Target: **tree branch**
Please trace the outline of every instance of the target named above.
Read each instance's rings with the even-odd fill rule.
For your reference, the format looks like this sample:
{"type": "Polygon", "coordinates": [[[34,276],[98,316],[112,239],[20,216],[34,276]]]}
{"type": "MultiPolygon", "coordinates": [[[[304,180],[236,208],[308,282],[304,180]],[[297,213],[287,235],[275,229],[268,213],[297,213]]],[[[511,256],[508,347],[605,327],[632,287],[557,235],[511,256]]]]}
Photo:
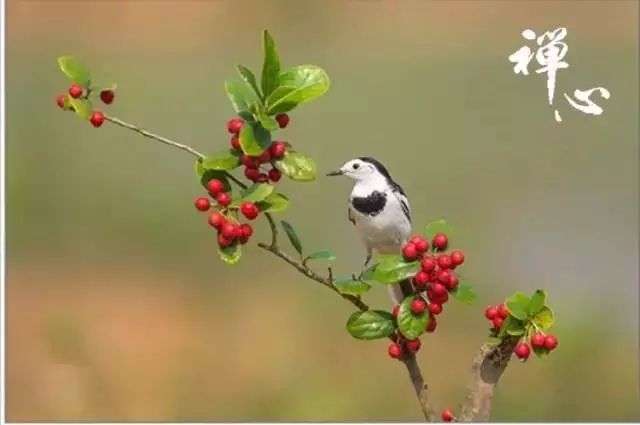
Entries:
{"type": "MultiPolygon", "coordinates": [[[[507,366],[514,348],[518,341],[518,337],[506,337],[499,345],[495,346],[484,344],[472,363],[472,374],[465,399],[460,408],[459,421],[488,421],[490,414],[492,400],[496,384],[507,366]]],[[[278,232],[276,223],[271,214],[265,213],[271,232],[271,244],[258,243],[259,247],[273,254],[291,266],[308,278],[330,289],[349,302],[361,311],[369,311],[369,306],[362,301],[358,296],[341,293],[333,283],[333,274],[330,268],[328,277],[323,277],[312,270],[302,261],[293,258],[281,250],[278,245],[278,232]]],[[[428,398],[428,386],[423,376],[414,353],[407,353],[400,360],[405,365],[412,383],[422,411],[426,420],[431,422],[438,421],[438,415],[430,405],[428,398]]],[[[145,137],[184,151],[201,160],[207,157],[203,154],[189,146],[161,136],[146,130],[117,118],[105,115],[106,120],[121,127],[135,132],[145,137]]],[[[247,188],[245,184],[230,173],[225,171],[226,176],[241,188],[247,188]]]]}
{"type": "Polygon", "coordinates": [[[479,352],[472,361],[471,378],[469,382],[465,399],[461,405],[458,420],[463,421],[485,422],[489,420],[491,411],[493,397],[496,385],[508,365],[514,349],[518,342],[519,337],[511,336],[507,336],[497,345],[483,344],[479,352]]]}

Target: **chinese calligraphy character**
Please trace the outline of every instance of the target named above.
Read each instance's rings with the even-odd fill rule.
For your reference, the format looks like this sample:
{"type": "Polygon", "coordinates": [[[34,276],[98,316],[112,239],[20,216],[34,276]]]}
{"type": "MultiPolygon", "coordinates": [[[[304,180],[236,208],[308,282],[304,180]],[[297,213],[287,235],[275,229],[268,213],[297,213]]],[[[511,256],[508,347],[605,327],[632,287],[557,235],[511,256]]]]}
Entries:
{"type": "MultiPolygon", "coordinates": [[[[549,105],[553,105],[558,70],[568,68],[569,64],[564,60],[568,50],[568,45],[564,41],[567,35],[567,28],[561,27],[552,31],[548,31],[539,36],[531,29],[525,29],[522,33],[523,38],[530,41],[535,40],[538,47],[534,53],[528,45],[523,46],[508,57],[509,61],[515,64],[513,68],[515,74],[529,75],[529,66],[534,57],[540,68],[534,71],[538,74],[547,73],[547,94],[549,105]]],[[[574,90],[574,97],[583,104],[578,103],[564,92],[564,96],[572,107],[587,114],[600,115],[604,110],[590,99],[590,95],[597,89],[603,99],[609,99],[610,95],[609,91],[601,86],[586,91],[574,90]]],[[[559,111],[555,108],[554,113],[557,123],[562,121],[559,111]]]]}

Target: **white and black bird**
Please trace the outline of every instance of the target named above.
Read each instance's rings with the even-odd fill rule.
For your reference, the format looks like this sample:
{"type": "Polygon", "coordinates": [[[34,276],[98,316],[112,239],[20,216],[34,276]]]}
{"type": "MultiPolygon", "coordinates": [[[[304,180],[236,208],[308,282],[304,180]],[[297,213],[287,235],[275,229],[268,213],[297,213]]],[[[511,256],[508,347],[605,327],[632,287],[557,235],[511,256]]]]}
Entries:
{"type": "MultiPolygon", "coordinates": [[[[409,202],[404,191],[399,184],[395,182],[383,164],[373,158],[365,157],[359,157],[346,162],[339,170],[326,174],[330,176],[343,175],[356,181],[349,199],[348,218],[355,226],[366,248],[367,252],[365,267],[369,264],[374,250],[380,254],[399,254],[410,236],[412,227],[409,202]]],[[[402,288],[398,285],[389,285],[391,299],[396,303],[400,303],[404,297],[402,288]]]]}

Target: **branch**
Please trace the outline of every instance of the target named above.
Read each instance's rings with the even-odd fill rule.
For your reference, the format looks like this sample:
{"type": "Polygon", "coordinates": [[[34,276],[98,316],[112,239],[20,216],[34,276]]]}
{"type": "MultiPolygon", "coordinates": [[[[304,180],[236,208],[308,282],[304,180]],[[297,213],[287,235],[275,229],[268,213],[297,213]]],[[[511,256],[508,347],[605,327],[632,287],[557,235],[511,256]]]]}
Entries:
{"type": "Polygon", "coordinates": [[[206,157],[204,155],[193,148],[187,145],[179,143],[170,139],[163,137],[140,128],[134,125],[121,120],[117,118],[106,115],[104,115],[105,120],[124,128],[131,130],[143,136],[157,141],[174,147],[185,151],[198,158],[203,159],[206,157]]]}
{"type": "MultiPolygon", "coordinates": [[[[497,347],[485,344],[481,347],[479,354],[474,358],[472,365],[472,377],[468,387],[468,393],[460,408],[459,421],[488,421],[490,413],[492,399],[496,384],[507,366],[513,350],[518,341],[517,337],[507,337],[497,347]]],[[[328,277],[323,277],[312,270],[301,260],[296,260],[281,250],[278,245],[278,232],[276,224],[271,214],[265,213],[272,235],[270,244],[258,243],[259,247],[273,254],[293,267],[308,278],[330,289],[352,304],[361,311],[366,311],[370,308],[357,296],[341,293],[333,283],[333,274],[330,268],[328,277]]],[[[414,354],[409,352],[401,360],[407,370],[426,421],[438,421],[438,415],[430,405],[428,399],[428,388],[414,354]]],[[[106,120],[121,127],[135,132],[145,137],[187,152],[199,159],[204,159],[205,155],[191,147],[148,131],[117,118],[105,115],[106,120]]],[[[247,188],[245,184],[230,173],[225,171],[226,176],[240,187],[247,188]]]]}
{"type": "Polygon", "coordinates": [[[494,392],[498,381],[508,365],[514,349],[518,342],[519,337],[506,336],[499,345],[482,344],[479,352],[473,360],[471,371],[471,378],[467,390],[467,394],[463,402],[460,407],[459,421],[485,422],[489,420],[494,392]]]}

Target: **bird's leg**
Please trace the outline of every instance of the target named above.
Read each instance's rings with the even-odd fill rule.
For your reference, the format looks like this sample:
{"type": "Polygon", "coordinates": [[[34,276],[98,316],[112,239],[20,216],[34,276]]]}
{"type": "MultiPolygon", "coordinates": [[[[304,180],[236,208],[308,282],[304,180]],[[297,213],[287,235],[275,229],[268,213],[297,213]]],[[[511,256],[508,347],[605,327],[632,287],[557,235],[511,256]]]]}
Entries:
{"type": "Polygon", "coordinates": [[[372,252],[371,248],[367,247],[367,253],[362,270],[356,279],[354,274],[354,279],[357,280],[361,280],[372,258],[372,252]]]}

